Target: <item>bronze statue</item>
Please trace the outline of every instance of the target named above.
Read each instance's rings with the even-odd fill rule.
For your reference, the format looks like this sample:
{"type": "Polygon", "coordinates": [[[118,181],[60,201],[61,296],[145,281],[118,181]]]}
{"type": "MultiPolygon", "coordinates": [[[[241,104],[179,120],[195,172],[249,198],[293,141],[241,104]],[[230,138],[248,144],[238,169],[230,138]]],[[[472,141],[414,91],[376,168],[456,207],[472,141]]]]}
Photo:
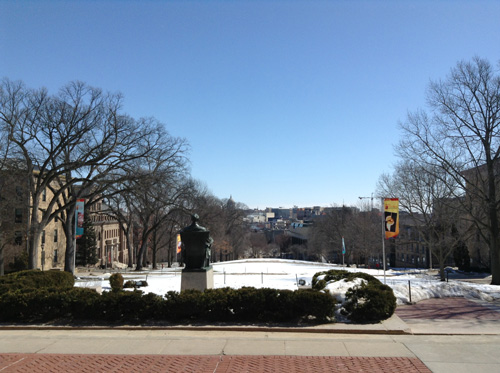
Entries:
{"type": "Polygon", "coordinates": [[[183,258],[186,270],[200,270],[210,266],[211,248],[213,241],[207,229],[198,224],[199,217],[196,213],[191,216],[192,224],[181,230],[181,241],[183,245],[183,258]]]}

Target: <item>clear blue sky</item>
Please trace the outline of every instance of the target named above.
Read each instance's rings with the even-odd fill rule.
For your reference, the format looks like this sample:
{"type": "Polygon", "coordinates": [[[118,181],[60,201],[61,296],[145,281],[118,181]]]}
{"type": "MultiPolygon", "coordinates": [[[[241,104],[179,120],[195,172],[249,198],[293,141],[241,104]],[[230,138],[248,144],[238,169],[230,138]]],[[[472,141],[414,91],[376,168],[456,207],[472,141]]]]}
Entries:
{"type": "Polygon", "coordinates": [[[32,88],[47,87],[52,93],[69,81],[80,80],[109,91],[124,93],[125,99],[123,110],[134,117],[154,116],[164,123],[172,135],[186,138],[191,146],[191,175],[203,182],[219,198],[232,198],[253,208],[349,204],[358,204],[358,196],[371,196],[381,173],[390,171],[395,160],[393,146],[399,139],[398,122],[405,119],[407,112],[425,106],[425,89],[430,79],[444,78],[457,61],[478,56],[486,58],[496,65],[500,58],[500,1],[403,1],[125,1],[0,1],[0,77],[23,81],[32,88]]]}

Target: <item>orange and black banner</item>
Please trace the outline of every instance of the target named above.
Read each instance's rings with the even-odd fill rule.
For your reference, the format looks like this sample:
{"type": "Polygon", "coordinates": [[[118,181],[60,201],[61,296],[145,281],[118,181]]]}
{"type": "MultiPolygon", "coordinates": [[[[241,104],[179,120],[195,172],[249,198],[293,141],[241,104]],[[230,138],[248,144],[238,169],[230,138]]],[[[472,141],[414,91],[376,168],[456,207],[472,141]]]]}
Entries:
{"type": "Polygon", "coordinates": [[[181,235],[179,234],[177,234],[176,241],[176,248],[177,246],[176,252],[178,255],[181,251],[181,235]]]}
{"type": "Polygon", "coordinates": [[[399,234],[399,202],[398,198],[385,198],[384,201],[384,219],[385,238],[387,239],[397,237],[399,234]]]}

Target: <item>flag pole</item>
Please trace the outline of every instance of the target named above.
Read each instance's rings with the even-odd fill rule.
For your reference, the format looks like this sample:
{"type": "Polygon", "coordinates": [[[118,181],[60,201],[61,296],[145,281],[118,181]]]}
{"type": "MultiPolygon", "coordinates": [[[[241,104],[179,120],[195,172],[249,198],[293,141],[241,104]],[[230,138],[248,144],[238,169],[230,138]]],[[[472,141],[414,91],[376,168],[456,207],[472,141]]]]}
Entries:
{"type": "Polygon", "coordinates": [[[73,251],[73,266],[72,273],[74,277],[76,273],[76,250],[77,232],[77,209],[75,206],[74,230],[73,251]]]}
{"type": "Polygon", "coordinates": [[[344,261],[346,252],[344,237],[342,237],[342,249],[343,263],[343,267],[345,267],[345,259],[344,261]]]}
{"type": "Polygon", "coordinates": [[[384,197],[381,197],[381,209],[382,229],[382,244],[383,264],[383,270],[384,284],[386,284],[386,265],[385,244],[385,214],[384,197]]]}

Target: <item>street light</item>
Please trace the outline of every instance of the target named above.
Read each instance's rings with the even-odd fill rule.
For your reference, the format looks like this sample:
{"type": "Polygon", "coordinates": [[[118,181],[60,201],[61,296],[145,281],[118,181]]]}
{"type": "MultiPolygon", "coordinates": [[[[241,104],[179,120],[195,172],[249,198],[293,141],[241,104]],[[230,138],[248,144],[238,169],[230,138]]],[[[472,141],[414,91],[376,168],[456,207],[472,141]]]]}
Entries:
{"type": "Polygon", "coordinates": [[[42,251],[41,254],[41,259],[42,271],[44,271],[45,256],[45,252],[44,249],[45,243],[42,243],[41,246],[42,251]]]}
{"type": "Polygon", "coordinates": [[[357,197],[361,200],[366,199],[371,199],[371,211],[373,211],[373,197],[374,199],[373,192],[371,196],[372,197],[357,197]]]}

